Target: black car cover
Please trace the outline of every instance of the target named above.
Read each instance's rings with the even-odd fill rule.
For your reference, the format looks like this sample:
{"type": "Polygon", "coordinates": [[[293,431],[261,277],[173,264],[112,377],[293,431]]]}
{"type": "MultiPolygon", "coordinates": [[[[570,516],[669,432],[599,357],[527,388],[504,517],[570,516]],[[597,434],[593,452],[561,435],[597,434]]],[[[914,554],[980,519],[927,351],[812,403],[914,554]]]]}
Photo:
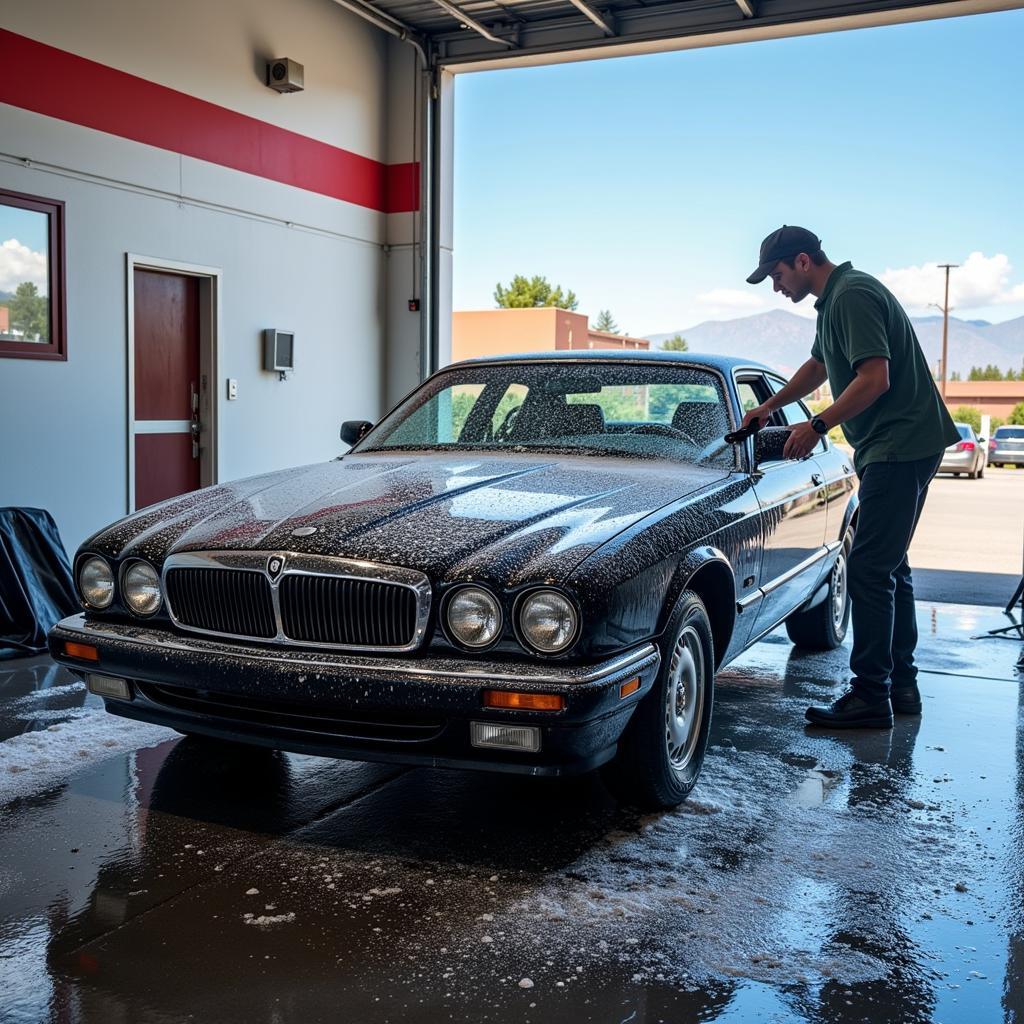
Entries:
{"type": "Polygon", "coordinates": [[[74,588],[70,564],[55,523],[49,513],[40,508],[0,508],[0,658],[34,655],[45,651],[47,631],[58,621],[80,609],[74,588]]]}

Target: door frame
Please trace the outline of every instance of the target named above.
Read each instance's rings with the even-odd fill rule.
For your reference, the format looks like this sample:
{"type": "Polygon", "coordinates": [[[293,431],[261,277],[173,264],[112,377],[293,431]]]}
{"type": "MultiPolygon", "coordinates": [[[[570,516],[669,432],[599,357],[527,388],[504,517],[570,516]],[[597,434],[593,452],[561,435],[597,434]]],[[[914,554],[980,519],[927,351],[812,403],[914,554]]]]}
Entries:
{"type": "Polygon", "coordinates": [[[136,430],[135,407],[135,336],[134,313],[135,309],[134,276],[135,269],[171,272],[199,279],[200,391],[200,414],[205,434],[200,461],[200,486],[205,487],[218,482],[219,448],[218,418],[220,394],[217,386],[220,357],[222,272],[219,268],[130,253],[126,253],[126,310],[127,368],[126,391],[127,477],[126,508],[129,514],[135,511],[135,442],[136,430]]]}

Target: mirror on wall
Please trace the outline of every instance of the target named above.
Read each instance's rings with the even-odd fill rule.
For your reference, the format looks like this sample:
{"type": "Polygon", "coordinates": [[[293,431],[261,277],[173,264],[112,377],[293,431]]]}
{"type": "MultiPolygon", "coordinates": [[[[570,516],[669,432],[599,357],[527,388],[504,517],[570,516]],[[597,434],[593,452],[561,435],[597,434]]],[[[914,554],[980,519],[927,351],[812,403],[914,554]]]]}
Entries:
{"type": "Polygon", "coordinates": [[[0,357],[58,359],[66,359],[64,280],[64,204],[57,200],[0,190],[0,357]]]}

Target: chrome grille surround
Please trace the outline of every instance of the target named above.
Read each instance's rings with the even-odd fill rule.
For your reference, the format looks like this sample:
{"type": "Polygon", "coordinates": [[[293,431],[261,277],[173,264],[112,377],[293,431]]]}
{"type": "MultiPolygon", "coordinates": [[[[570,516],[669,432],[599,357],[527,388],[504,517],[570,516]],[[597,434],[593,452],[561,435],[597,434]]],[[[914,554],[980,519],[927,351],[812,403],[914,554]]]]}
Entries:
{"type": "Polygon", "coordinates": [[[344,558],[279,551],[210,551],[172,554],[163,563],[161,578],[167,610],[174,625],[184,632],[300,648],[359,651],[378,650],[396,653],[411,651],[419,647],[425,636],[432,595],[429,579],[420,572],[400,567],[344,558]],[[287,577],[321,577],[329,580],[380,584],[408,589],[415,597],[415,624],[411,641],[400,645],[347,644],[295,639],[286,635],[281,606],[281,583],[287,577]],[[269,588],[275,634],[271,636],[227,632],[195,626],[181,620],[176,613],[168,585],[168,573],[179,569],[226,570],[260,575],[269,588]]]}

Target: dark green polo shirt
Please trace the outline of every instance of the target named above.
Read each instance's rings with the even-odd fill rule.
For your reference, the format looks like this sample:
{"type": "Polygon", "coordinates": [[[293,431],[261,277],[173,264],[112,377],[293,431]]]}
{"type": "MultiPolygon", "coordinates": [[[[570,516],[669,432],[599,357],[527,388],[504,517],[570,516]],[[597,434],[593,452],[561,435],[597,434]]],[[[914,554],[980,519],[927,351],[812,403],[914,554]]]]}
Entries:
{"type": "Polygon", "coordinates": [[[890,389],[862,412],[841,424],[844,434],[855,451],[855,464],[859,473],[869,463],[884,461],[907,462],[938,454],[960,437],[941,399],[910,320],[892,293],[876,278],[855,270],[849,262],[834,268],[815,307],[818,311],[816,336],[810,355],[825,365],[834,398],[838,398],[854,379],[857,364],[870,356],[888,358],[890,389]]]}

